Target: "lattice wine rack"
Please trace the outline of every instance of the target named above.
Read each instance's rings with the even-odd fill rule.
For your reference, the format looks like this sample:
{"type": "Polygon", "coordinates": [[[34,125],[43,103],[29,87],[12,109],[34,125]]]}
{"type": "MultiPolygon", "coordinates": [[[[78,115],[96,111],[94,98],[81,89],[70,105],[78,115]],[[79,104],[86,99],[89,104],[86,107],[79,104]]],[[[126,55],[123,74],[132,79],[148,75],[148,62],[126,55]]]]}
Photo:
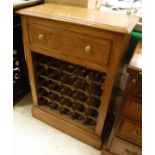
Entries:
{"type": "Polygon", "coordinates": [[[97,118],[99,113],[99,109],[101,102],[100,98],[102,93],[104,90],[104,82],[107,74],[96,71],[77,65],[76,65],[60,60],[34,53],[33,57],[35,60],[35,68],[37,75],[37,91],[38,96],[39,106],[45,106],[49,108],[51,112],[54,112],[74,121],[76,123],[80,124],[88,129],[93,130],[97,122],[97,118]]]}

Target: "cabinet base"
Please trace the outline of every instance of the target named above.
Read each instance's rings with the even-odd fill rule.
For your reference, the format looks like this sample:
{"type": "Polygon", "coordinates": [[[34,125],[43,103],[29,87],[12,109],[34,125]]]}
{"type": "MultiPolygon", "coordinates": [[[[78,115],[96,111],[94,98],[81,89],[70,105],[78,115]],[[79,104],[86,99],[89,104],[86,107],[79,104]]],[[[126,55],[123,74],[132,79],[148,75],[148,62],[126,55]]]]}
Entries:
{"type": "Polygon", "coordinates": [[[117,155],[110,152],[106,151],[102,151],[101,154],[102,155],[117,155]]]}
{"type": "Polygon", "coordinates": [[[93,133],[90,133],[87,131],[69,123],[55,116],[50,114],[51,113],[46,112],[38,107],[33,106],[32,109],[32,115],[36,118],[37,118],[42,121],[64,132],[77,139],[78,139],[83,142],[95,148],[100,150],[101,148],[102,143],[101,138],[93,133]]]}

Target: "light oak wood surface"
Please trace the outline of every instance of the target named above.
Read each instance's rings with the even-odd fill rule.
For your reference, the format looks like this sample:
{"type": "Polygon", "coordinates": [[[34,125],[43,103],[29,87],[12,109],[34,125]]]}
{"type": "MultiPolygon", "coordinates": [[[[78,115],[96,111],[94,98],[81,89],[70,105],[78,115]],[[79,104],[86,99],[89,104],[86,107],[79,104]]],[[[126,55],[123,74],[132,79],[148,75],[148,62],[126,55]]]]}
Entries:
{"type": "Polygon", "coordinates": [[[70,23],[74,23],[82,25],[85,25],[98,28],[101,29],[103,29],[115,32],[124,33],[130,33],[138,22],[138,18],[131,16],[114,13],[101,12],[101,11],[94,10],[77,7],[67,6],[63,5],[59,5],[47,3],[48,4],[45,4],[29,8],[17,11],[17,13],[29,16],[31,16],[49,19],[55,20],[68,22],[70,23]]]}
{"type": "Polygon", "coordinates": [[[88,61],[92,63],[98,64],[100,66],[108,65],[109,59],[110,59],[112,42],[109,40],[104,40],[103,38],[91,37],[73,32],[72,32],[65,30],[60,29],[56,27],[49,27],[34,25],[34,24],[30,26],[30,42],[33,46],[37,46],[52,50],[53,50],[54,53],[58,53],[58,55],[71,56],[71,54],[73,58],[77,57],[76,58],[82,61],[88,61]],[[39,35],[43,35],[42,39],[38,38],[39,35]]]}
{"type": "MultiPolygon", "coordinates": [[[[84,8],[74,7],[62,5],[54,5],[49,3],[17,11],[17,13],[22,14],[22,25],[24,37],[24,44],[31,85],[32,94],[34,103],[32,112],[35,117],[65,132],[98,149],[100,149],[102,144],[102,138],[103,130],[110,102],[111,95],[120,63],[129,42],[130,36],[129,34],[136,24],[137,20],[136,18],[122,15],[112,14],[91,10],[84,8]],[[100,101],[100,105],[97,109],[97,116],[93,117],[96,123],[96,124],[92,126],[91,130],[85,130],[89,127],[84,123],[78,124],[75,119],[65,117],[60,112],[56,115],[48,110],[41,105],[41,101],[39,97],[39,81],[37,69],[37,60],[36,58],[40,53],[43,59],[48,55],[48,59],[55,58],[62,63],[62,60],[72,64],[82,66],[86,69],[94,69],[105,74],[105,79],[102,85],[103,90],[99,96],[100,101]]],[[[50,89],[51,93],[53,91],[51,87],[50,89]]],[[[62,92],[56,92],[60,94],[62,92]]],[[[87,102],[86,105],[88,107],[87,102]]]]}

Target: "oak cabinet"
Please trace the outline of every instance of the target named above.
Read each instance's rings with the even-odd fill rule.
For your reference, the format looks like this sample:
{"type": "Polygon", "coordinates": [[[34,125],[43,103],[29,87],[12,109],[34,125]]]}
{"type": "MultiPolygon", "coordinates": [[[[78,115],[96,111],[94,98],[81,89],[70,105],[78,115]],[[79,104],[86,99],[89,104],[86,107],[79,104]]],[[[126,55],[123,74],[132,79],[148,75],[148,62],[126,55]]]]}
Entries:
{"type": "Polygon", "coordinates": [[[24,38],[25,52],[27,56],[27,62],[33,99],[33,105],[32,112],[33,116],[74,137],[96,148],[100,149],[102,144],[102,138],[101,140],[105,120],[109,105],[110,98],[119,65],[126,47],[127,47],[129,40],[129,34],[137,22],[136,17],[129,17],[125,15],[110,14],[83,8],[50,4],[49,3],[17,11],[22,15],[22,23],[24,38]],[[117,22],[113,20],[117,18],[117,22]]]}

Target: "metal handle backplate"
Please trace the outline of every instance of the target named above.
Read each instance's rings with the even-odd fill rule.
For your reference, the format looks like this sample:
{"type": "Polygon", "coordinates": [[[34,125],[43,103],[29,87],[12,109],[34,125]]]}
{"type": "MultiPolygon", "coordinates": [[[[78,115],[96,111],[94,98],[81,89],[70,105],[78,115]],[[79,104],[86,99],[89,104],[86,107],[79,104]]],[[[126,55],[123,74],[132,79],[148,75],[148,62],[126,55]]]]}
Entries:
{"type": "Polygon", "coordinates": [[[44,34],[39,34],[38,37],[39,40],[42,41],[43,41],[45,37],[44,34]]]}
{"type": "Polygon", "coordinates": [[[91,51],[91,46],[89,45],[88,44],[85,48],[85,53],[90,53],[91,51]]]}

